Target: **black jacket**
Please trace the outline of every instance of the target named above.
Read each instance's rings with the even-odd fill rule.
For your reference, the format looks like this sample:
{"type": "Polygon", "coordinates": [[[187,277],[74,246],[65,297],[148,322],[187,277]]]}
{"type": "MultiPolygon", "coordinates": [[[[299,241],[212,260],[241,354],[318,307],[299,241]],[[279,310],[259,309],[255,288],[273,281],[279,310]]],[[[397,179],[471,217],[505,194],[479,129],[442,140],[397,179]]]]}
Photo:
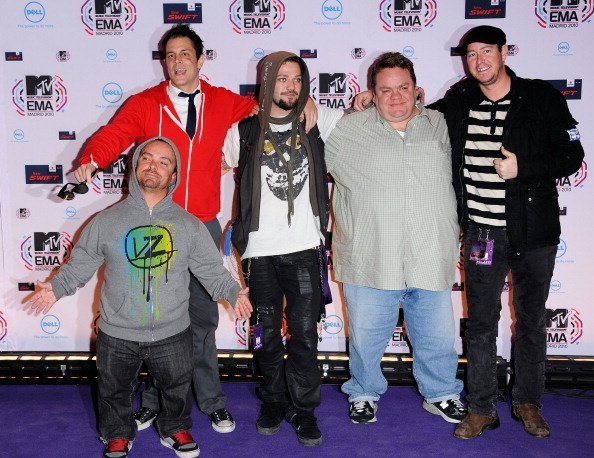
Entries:
{"type": "MultiPolygon", "coordinates": [[[[260,209],[252,209],[253,192],[260,192],[260,183],[254,183],[254,163],[260,163],[262,152],[255,151],[260,130],[258,117],[251,117],[239,122],[240,146],[240,152],[237,170],[238,192],[236,203],[236,217],[233,224],[232,241],[239,254],[243,255],[247,246],[250,231],[258,228],[253,228],[252,218],[260,209]]],[[[318,127],[314,126],[307,135],[311,147],[313,160],[308,162],[310,181],[314,179],[315,199],[319,211],[320,227],[321,232],[326,238],[329,215],[329,200],[327,174],[324,158],[324,144],[321,139],[318,127]]]]}
{"type": "MultiPolygon", "coordinates": [[[[511,103],[503,128],[503,146],[517,156],[518,177],[506,181],[505,191],[506,223],[508,240],[518,254],[527,249],[558,244],[560,232],[559,210],[556,178],[566,177],[578,171],[585,155],[578,136],[572,135],[577,123],[570,114],[566,101],[558,91],[545,81],[520,78],[509,68],[504,67],[512,79],[510,95],[511,103]]],[[[452,150],[453,184],[457,195],[459,220],[463,229],[468,226],[468,212],[465,187],[463,183],[464,149],[467,131],[469,109],[479,103],[484,97],[475,78],[468,78],[453,85],[443,98],[427,107],[441,111],[445,117],[448,127],[452,150]]]]}

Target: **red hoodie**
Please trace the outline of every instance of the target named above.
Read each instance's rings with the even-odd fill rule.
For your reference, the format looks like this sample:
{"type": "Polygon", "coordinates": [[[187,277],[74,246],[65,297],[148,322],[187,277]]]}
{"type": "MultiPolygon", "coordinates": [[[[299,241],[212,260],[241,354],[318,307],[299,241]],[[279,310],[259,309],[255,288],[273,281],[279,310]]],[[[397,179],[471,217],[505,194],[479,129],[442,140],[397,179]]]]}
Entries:
{"type": "Polygon", "coordinates": [[[101,168],[105,168],[134,143],[139,144],[154,136],[163,136],[172,140],[180,151],[181,163],[177,166],[179,185],[173,195],[173,200],[203,221],[213,220],[220,210],[221,152],[225,136],[231,125],[249,115],[256,102],[248,97],[240,96],[224,88],[214,87],[202,80],[200,84],[202,103],[197,109],[198,124],[194,139],[190,139],[180,121],[167,92],[169,82],[165,81],[157,85],[131,97],[121,108],[110,123],[100,129],[89,141],[80,160],[81,164],[90,162],[91,158],[101,168]]]}

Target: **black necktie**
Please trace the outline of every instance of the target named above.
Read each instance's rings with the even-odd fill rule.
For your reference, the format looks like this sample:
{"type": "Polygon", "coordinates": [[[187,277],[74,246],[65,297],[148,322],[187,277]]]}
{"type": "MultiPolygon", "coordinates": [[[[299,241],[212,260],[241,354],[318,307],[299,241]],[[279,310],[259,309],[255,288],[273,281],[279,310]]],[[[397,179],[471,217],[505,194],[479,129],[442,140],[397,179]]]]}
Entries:
{"type": "Polygon", "coordinates": [[[195,97],[201,90],[196,90],[195,92],[190,94],[182,92],[178,94],[181,97],[188,97],[188,112],[186,126],[186,131],[189,137],[193,139],[196,129],[197,116],[196,109],[194,101],[195,97]]]}

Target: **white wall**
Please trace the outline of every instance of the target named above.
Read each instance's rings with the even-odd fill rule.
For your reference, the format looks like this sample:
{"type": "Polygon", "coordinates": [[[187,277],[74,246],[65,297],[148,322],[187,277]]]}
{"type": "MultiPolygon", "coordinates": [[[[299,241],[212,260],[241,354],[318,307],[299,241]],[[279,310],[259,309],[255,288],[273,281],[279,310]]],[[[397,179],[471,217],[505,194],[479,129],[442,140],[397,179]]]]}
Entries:
{"type": "MultiPolygon", "coordinates": [[[[123,14],[99,16],[94,0],[44,0],[36,2],[16,1],[4,2],[0,19],[0,45],[2,53],[22,53],[5,56],[0,72],[0,121],[4,130],[0,143],[1,276],[0,293],[0,351],[89,350],[97,316],[97,280],[92,281],[71,298],[64,298],[43,318],[29,316],[21,310],[29,291],[19,291],[19,285],[47,278],[51,262],[60,263],[83,225],[92,215],[119,199],[118,173],[98,175],[89,193],[67,203],[54,197],[61,184],[25,184],[25,166],[38,165],[62,168],[64,182],[74,179],[70,172],[85,140],[111,118],[127,97],[163,79],[162,66],[151,54],[169,24],[164,24],[163,2],[143,0],[122,0],[123,14]],[[34,76],[41,85],[48,74],[52,93],[42,104],[48,110],[34,117],[34,101],[26,96],[26,76],[34,76]],[[53,233],[59,237],[59,244],[36,254],[33,241],[42,241],[39,233],[53,233]],[[58,132],[75,133],[75,140],[58,140],[58,132]],[[117,30],[104,30],[111,22],[117,30]]],[[[256,63],[262,55],[275,50],[317,50],[317,58],[306,58],[312,79],[312,94],[321,104],[348,105],[355,92],[366,87],[366,70],[374,58],[383,51],[401,51],[413,60],[420,86],[424,86],[429,103],[444,94],[448,87],[463,76],[462,60],[449,52],[465,31],[484,22],[504,29],[515,53],[507,62],[520,76],[562,81],[571,95],[578,88],[582,97],[568,102],[575,119],[579,120],[585,151],[592,151],[593,96],[588,83],[594,76],[590,47],[594,39],[592,0],[580,0],[578,6],[551,10],[550,1],[503,1],[423,0],[420,13],[394,13],[394,0],[269,0],[273,14],[250,15],[244,11],[244,0],[204,0],[185,17],[201,17],[203,22],[192,25],[203,38],[210,57],[203,68],[203,77],[213,84],[239,91],[239,84],[254,84],[256,63]],[[465,7],[474,5],[505,12],[505,17],[494,19],[465,19],[465,7]],[[320,74],[344,74],[344,93],[327,94],[320,74]],[[388,30],[395,21],[412,25],[403,31],[388,30]]],[[[563,235],[547,308],[552,309],[549,354],[594,355],[594,314],[589,286],[594,266],[590,255],[593,193],[585,162],[582,171],[559,184],[560,204],[568,213],[562,217],[563,235]]],[[[337,285],[333,284],[335,303],[328,307],[329,318],[319,347],[323,351],[344,351],[345,313],[337,285]]],[[[217,335],[219,348],[245,348],[245,329],[231,320],[227,311],[221,306],[221,324],[217,335]]],[[[505,292],[499,346],[501,355],[508,357],[511,319],[505,292]]],[[[226,225],[231,211],[233,181],[230,173],[223,178],[221,224],[226,225]]],[[[396,332],[388,351],[408,351],[396,332]]],[[[453,293],[457,317],[464,316],[460,292],[453,293]]],[[[166,2],[176,12],[179,6],[166,2]]],[[[225,259],[231,269],[234,263],[225,259]]]]}

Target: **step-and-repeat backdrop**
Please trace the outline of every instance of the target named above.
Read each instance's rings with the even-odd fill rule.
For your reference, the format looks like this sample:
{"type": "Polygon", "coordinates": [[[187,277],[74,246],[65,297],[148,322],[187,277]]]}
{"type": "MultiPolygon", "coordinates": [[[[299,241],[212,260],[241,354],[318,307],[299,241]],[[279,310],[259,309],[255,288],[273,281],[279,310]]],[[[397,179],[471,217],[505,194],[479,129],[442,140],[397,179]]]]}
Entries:
{"type": "MultiPolygon", "coordinates": [[[[511,54],[507,62],[520,76],[547,80],[562,92],[580,126],[586,159],[578,173],[558,180],[563,233],[547,306],[549,354],[594,355],[594,314],[591,291],[594,262],[591,256],[594,190],[586,171],[589,154],[594,148],[594,95],[590,89],[594,80],[591,45],[594,41],[594,0],[205,0],[188,3],[147,0],[16,0],[1,3],[0,44],[2,55],[0,90],[2,137],[0,141],[1,276],[0,295],[0,351],[86,351],[92,348],[96,330],[101,273],[75,295],[61,300],[46,316],[36,317],[23,313],[23,304],[38,280],[43,280],[66,260],[83,226],[94,214],[122,198],[127,186],[124,156],[95,177],[88,193],[66,202],[55,195],[64,183],[75,180],[71,172],[86,140],[112,117],[128,97],[165,78],[156,45],[171,23],[189,22],[205,41],[206,59],[201,78],[242,94],[253,94],[257,62],[269,52],[286,49],[302,56],[310,68],[312,96],[318,104],[338,108],[348,108],[355,94],[367,87],[367,69],[378,53],[397,50],[414,61],[419,84],[425,89],[427,102],[434,101],[464,75],[462,60],[453,49],[464,32],[479,24],[492,24],[506,31],[511,54]]],[[[328,306],[326,322],[320,328],[320,351],[345,351],[348,325],[339,285],[333,282],[334,303],[328,306]]],[[[220,349],[246,349],[246,323],[233,321],[227,308],[221,305],[217,342],[220,349]]],[[[503,309],[498,342],[500,355],[509,357],[513,312],[508,305],[513,285],[510,279],[502,296],[503,309]]],[[[465,311],[463,274],[460,268],[452,292],[459,330],[463,332],[465,311]]],[[[222,208],[219,218],[224,227],[230,219],[234,185],[231,173],[222,178],[222,208]]],[[[404,323],[400,320],[386,351],[407,352],[404,323]]],[[[236,259],[221,252],[227,267],[237,275],[236,259]]],[[[457,348],[462,352],[462,340],[458,337],[457,348]]]]}

